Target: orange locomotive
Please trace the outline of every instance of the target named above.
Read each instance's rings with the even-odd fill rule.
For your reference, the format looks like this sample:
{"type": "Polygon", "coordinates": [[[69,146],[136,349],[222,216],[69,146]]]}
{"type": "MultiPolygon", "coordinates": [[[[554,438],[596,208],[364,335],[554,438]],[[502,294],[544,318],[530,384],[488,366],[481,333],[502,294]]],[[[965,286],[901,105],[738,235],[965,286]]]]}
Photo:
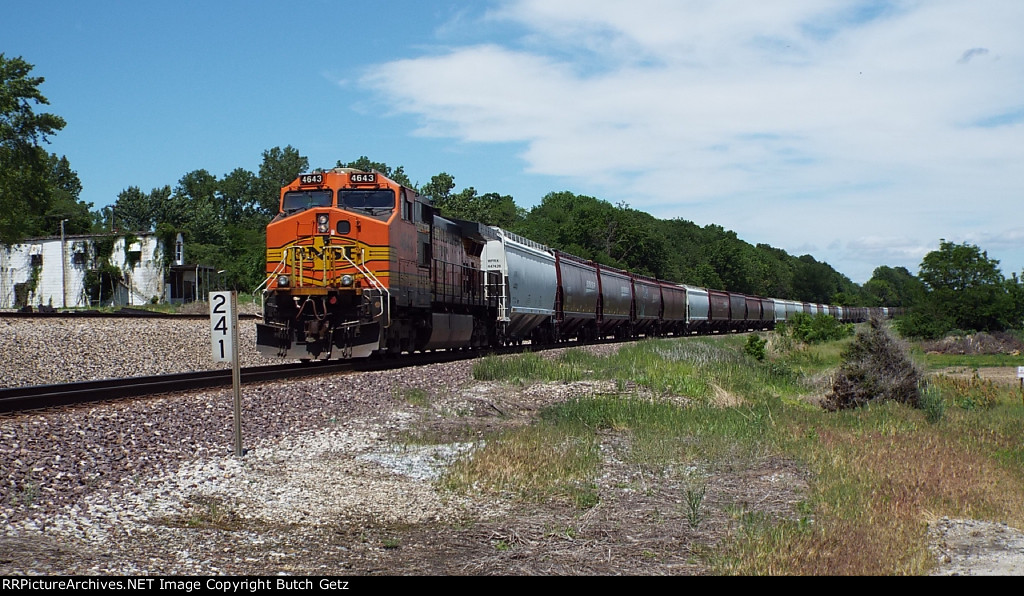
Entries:
{"type": "Polygon", "coordinates": [[[257,324],[257,349],[266,356],[303,360],[361,358],[377,352],[396,354],[406,351],[495,345],[496,338],[497,301],[494,292],[500,283],[500,274],[481,270],[480,256],[487,241],[495,238],[495,232],[480,224],[444,218],[437,214],[428,199],[378,173],[338,167],[327,172],[303,174],[282,190],[280,212],[267,227],[267,275],[263,322],[257,324]]]}

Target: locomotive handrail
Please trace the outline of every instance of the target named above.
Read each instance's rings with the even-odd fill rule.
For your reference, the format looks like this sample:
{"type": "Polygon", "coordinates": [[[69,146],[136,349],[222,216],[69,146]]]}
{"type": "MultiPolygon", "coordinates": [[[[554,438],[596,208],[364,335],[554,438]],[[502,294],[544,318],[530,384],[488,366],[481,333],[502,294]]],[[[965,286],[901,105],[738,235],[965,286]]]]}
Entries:
{"type": "Polygon", "coordinates": [[[390,328],[390,294],[387,288],[384,287],[370,269],[358,264],[354,261],[343,251],[340,254],[346,261],[366,277],[374,288],[382,293],[381,312],[378,316],[383,318],[383,322],[382,326],[385,328],[390,328]]]}
{"type": "MultiPolygon", "coordinates": [[[[282,255],[282,259],[274,271],[268,275],[264,281],[253,291],[254,299],[256,294],[262,290],[269,282],[272,279],[281,272],[284,268],[286,264],[286,257],[282,255]]],[[[288,254],[286,250],[284,254],[288,254]]]]}
{"type": "Polygon", "coordinates": [[[498,230],[503,242],[510,240],[519,244],[544,252],[550,253],[552,249],[546,245],[495,226],[491,226],[492,229],[498,230]]]}
{"type": "Polygon", "coordinates": [[[263,318],[263,303],[262,298],[266,293],[265,288],[269,282],[283,270],[286,264],[286,252],[285,252],[280,262],[273,272],[269,274],[263,282],[252,292],[254,303],[256,302],[258,292],[261,298],[258,318],[263,318]]]}
{"type": "MultiPolygon", "coordinates": [[[[368,279],[372,287],[382,293],[381,311],[375,318],[379,317],[383,318],[385,328],[390,327],[390,293],[373,273],[370,269],[357,263],[343,250],[333,254],[340,254],[344,260],[368,279]]],[[[253,292],[254,296],[264,288],[274,276],[278,275],[287,265],[289,255],[293,252],[300,252],[304,250],[301,246],[291,246],[284,249],[281,260],[275,269],[253,292]]],[[[293,275],[297,283],[302,286],[303,260],[301,253],[297,258],[293,255],[292,260],[293,273],[298,269],[297,275],[293,275]]],[[[326,253],[323,261],[325,282],[327,280],[328,272],[326,253]]]]}

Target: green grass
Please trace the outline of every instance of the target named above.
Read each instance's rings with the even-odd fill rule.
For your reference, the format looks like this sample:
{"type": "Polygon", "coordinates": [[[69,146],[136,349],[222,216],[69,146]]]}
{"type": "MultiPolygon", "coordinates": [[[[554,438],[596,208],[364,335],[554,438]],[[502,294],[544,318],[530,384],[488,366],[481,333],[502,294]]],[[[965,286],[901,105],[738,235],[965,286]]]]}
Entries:
{"type": "Polygon", "coordinates": [[[392,393],[395,399],[403,401],[415,406],[427,406],[430,402],[430,394],[425,390],[420,388],[406,387],[405,386],[399,387],[392,388],[392,393]]]}
{"type": "Polygon", "coordinates": [[[534,353],[512,356],[488,356],[474,364],[473,375],[477,380],[499,380],[518,385],[541,381],[572,382],[587,379],[615,380],[621,389],[631,382],[662,395],[676,395],[707,403],[722,393],[738,392],[752,399],[797,395],[808,390],[805,371],[819,370],[825,363],[838,360],[838,351],[830,346],[817,346],[791,360],[769,360],[759,362],[743,352],[744,340],[739,335],[710,338],[689,338],[681,340],[647,340],[628,345],[611,356],[599,357],[581,349],[569,349],[553,360],[534,353]]]}

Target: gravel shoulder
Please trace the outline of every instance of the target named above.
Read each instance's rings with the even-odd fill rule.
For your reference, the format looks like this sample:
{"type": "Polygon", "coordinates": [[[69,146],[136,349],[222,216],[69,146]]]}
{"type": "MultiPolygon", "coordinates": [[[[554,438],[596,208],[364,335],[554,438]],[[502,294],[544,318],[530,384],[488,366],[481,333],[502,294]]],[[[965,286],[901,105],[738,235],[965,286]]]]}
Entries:
{"type": "MultiPolygon", "coordinates": [[[[677,471],[654,475],[627,463],[628,437],[614,432],[601,436],[602,474],[597,482],[599,505],[584,511],[560,502],[524,503],[498,497],[452,494],[437,487],[436,478],[455,457],[479,444],[487,431],[529,423],[543,406],[577,395],[609,391],[602,383],[548,384],[521,389],[472,381],[469,362],[409,368],[397,373],[364,373],[244,387],[246,456],[234,458],[230,391],[203,392],[0,417],[0,575],[198,574],[429,575],[700,575],[708,573],[699,555],[731,536],[737,504],[771,517],[792,517],[807,488],[808,474],[791,461],[767,459],[744,468],[710,471],[697,525],[685,500],[687,477],[677,471]]],[[[123,321],[109,327],[33,329],[0,321],[0,339],[20,348],[4,354],[3,380],[7,385],[112,377],[118,372],[160,368],[164,373],[210,367],[205,322],[149,322],[140,330],[123,321]],[[80,347],[53,351],[53,345],[80,347]]],[[[1014,528],[982,521],[938,519],[929,524],[938,575],[1024,575],[1024,534],[1014,528]]]]}

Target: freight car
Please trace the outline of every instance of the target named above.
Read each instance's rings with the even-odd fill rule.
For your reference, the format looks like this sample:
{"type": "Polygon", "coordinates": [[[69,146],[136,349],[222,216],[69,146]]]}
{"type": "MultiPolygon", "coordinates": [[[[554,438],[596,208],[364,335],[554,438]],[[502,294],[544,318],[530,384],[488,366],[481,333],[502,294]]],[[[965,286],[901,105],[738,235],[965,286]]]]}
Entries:
{"type": "Polygon", "coordinates": [[[798,312],[827,313],[846,321],[866,320],[868,309],[842,308],[746,295],[672,283],[605,266],[545,246],[502,229],[448,217],[436,211],[428,199],[376,172],[340,168],[301,175],[281,191],[280,212],[267,226],[267,279],[263,286],[263,320],[257,324],[257,350],[268,357],[290,359],[342,359],[440,349],[482,348],[521,343],[551,344],[572,340],[731,332],[770,328],[798,312]]]}

